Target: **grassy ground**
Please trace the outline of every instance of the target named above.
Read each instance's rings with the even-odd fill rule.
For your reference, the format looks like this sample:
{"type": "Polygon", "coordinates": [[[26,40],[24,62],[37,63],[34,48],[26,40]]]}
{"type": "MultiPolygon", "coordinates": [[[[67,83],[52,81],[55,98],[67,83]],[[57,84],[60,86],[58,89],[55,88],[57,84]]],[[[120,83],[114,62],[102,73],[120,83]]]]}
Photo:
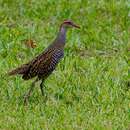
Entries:
{"type": "MultiPolygon", "coordinates": [[[[123,130],[130,129],[130,90],[127,82],[128,76],[127,49],[130,48],[130,1],[122,0],[72,0],[70,1],[62,0],[0,0],[0,130],[81,130],[123,130]],[[55,71],[46,82],[46,92],[48,97],[45,103],[38,87],[36,87],[30,100],[30,103],[26,108],[23,104],[23,96],[28,89],[32,81],[23,81],[20,76],[10,77],[6,75],[6,72],[23,63],[25,63],[43,51],[56,36],[60,23],[65,19],[71,19],[81,26],[81,30],[69,30],[67,37],[67,42],[65,50],[65,57],[60,63],[55,71]],[[22,42],[22,40],[31,38],[35,40],[37,45],[36,49],[27,48],[22,42]]],[[[36,86],[40,86],[38,82],[36,86]]]]}

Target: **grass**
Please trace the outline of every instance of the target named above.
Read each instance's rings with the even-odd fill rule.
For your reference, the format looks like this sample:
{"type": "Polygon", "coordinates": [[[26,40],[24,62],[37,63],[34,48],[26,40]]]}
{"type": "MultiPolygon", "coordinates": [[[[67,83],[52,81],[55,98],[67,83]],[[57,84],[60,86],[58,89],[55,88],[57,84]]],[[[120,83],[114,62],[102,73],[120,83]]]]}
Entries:
{"type": "MultiPolygon", "coordinates": [[[[129,77],[128,72],[129,67],[128,60],[130,56],[127,51],[130,47],[130,1],[124,0],[76,0],[67,1],[65,0],[36,0],[38,1],[32,0],[0,0],[0,81],[0,130],[58,130],[130,130],[130,90],[128,84],[129,77]],[[65,50],[65,56],[58,66],[56,70],[46,81],[46,92],[48,97],[45,103],[38,87],[36,87],[30,100],[30,103],[26,108],[23,104],[23,96],[28,89],[33,80],[23,81],[21,77],[18,76],[14,77],[10,77],[6,75],[8,71],[30,60],[35,56],[42,52],[53,40],[57,33],[60,23],[65,19],[71,19],[81,26],[81,30],[69,30],[67,37],[67,42],[65,50]],[[37,45],[35,49],[28,48],[20,41],[30,38],[35,40],[37,45]]],[[[36,86],[40,86],[38,82],[36,86]]]]}

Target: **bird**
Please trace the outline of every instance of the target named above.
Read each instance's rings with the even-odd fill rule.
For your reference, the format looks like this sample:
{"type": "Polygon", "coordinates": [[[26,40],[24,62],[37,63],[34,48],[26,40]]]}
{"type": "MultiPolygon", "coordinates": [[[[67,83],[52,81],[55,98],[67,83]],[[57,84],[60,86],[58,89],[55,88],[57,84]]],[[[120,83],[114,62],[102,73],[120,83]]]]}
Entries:
{"type": "Polygon", "coordinates": [[[52,73],[55,69],[60,60],[64,57],[64,49],[66,42],[66,34],[68,29],[71,28],[79,28],[81,27],[73,22],[74,21],[68,20],[64,20],[61,24],[59,28],[58,34],[57,35],[53,42],[40,54],[33,59],[29,62],[25,64],[24,64],[19,67],[8,72],[8,75],[21,75],[22,77],[22,79],[27,80],[31,79],[35,77],[35,79],[32,83],[27,93],[25,94],[24,98],[24,102],[26,105],[28,101],[35,86],[35,83],[40,80],[41,81],[40,85],[40,89],[43,96],[44,94],[44,89],[45,85],[44,82],[52,73]]]}

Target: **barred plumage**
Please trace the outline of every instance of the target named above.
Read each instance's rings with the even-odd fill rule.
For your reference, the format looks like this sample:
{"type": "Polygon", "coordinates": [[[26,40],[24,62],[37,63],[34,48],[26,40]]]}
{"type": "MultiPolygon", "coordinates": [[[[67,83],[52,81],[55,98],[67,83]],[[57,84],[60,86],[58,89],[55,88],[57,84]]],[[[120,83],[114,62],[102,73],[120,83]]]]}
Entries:
{"type": "Polygon", "coordinates": [[[40,85],[40,89],[41,87],[42,94],[44,94],[43,91],[43,85],[44,81],[53,71],[56,67],[56,66],[60,60],[64,55],[64,48],[66,36],[66,32],[68,27],[75,27],[79,28],[79,26],[75,25],[72,21],[66,20],[61,25],[60,30],[56,38],[52,44],[41,54],[28,63],[21,66],[22,67],[17,68],[9,73],[9,75],[13,75],[18,74],[22,75],[22,77],[24,80],[28,80],[34,77],[37,77],[35,81],[33,82],[31,87],[29,91],[25,97],[25,102],[26,102],[31,93],[31,92],[34,87],[35,82],[39,80],[43,80],[42,81],[40,85]]]}

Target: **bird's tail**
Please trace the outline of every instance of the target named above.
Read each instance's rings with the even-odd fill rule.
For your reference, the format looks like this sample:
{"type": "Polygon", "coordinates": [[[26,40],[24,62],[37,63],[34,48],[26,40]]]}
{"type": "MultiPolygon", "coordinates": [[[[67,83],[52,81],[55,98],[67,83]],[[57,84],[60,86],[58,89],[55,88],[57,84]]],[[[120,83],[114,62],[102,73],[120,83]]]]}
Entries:
{"type": "Polygon", "coordinates": [[[7,75],[11,75],[9,76],[19,74],[23,74],[27,73],[28,69],[29,68],[27,64],[24,65],[13,70],[7,73],[9,74],[7,75]]]}

